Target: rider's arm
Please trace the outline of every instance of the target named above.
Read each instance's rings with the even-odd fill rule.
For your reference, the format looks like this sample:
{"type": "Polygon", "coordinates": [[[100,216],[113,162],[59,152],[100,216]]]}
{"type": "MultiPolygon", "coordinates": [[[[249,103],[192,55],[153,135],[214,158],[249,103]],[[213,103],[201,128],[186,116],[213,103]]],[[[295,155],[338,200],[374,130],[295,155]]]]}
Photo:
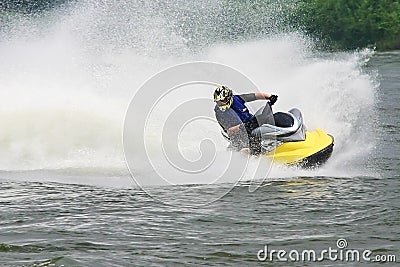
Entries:
{"type": "Polygon", "coordinates": [[[251,102],[257,100],[265,100],[269,99],[270,95],[265,93],[247,93],[249,94],[245,94],[237,95],[245,102],[251,102]]]}
{"type": "Polygon", "coordinates": [[[269,99],[270,95],[266,93],[255,93],[255,95],[256,99],[261,100],[269,99]]]}

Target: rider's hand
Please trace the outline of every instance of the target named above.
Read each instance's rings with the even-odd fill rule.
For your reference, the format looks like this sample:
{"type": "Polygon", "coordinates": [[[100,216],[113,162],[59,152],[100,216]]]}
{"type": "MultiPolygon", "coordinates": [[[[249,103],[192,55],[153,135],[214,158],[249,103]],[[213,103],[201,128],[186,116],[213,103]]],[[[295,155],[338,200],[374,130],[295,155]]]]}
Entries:
{"type": "Polygon", "coordinates": [[[235,125],[237,126],[234,126],[228,129],[227,131],[228,135],[232,134],[239,131],[240,129],[240,125],[235,125]]]}
{"type": "Polygon", "coordinates": [[[250,153],[250,148],[243,148],[239,151],[242,153],[246,155],[249,155],[250,153]]]}
{"type": "Polygon", "coordinates": [[[274,105],[275,102],[277,101],[278,97],[277,95],[272,95],[268,98],[269,102],[269,103],[271,106],[274,105]]]}

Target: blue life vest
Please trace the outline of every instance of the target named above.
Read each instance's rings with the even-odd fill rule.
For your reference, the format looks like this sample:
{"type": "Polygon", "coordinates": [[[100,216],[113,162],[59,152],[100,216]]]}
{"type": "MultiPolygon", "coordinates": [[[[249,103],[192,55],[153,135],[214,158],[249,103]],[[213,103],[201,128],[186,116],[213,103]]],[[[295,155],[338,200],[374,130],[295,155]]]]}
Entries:
{"type": "Polygon", "coordinates": [[[223,111],[220,110],[217,105],[216,105],[214,109],[216,116],[217,120],[224,129],[226,130],[236,125],[248,122],[253,116],[245,105],[245,101],[241,98],[238,96],[234,95],[233,97],[233,101],[231,107],[223,111]]]}
{"type": "Polygon", "coordinates": [[[245,123],[249,121],[253,116],[245,105],[245,101],[240,97],[236,95],[234,95],[232,104],[230,108],[234,110],[238,115],[243,123],[245,123]]]}

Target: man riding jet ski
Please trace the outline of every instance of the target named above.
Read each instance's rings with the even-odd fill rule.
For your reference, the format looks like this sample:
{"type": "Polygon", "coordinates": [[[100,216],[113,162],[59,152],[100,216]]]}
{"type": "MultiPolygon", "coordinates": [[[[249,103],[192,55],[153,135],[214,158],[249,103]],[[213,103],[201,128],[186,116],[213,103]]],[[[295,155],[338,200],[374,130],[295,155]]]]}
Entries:
{"type": "Polygon", "coordinates": [[[259,126],[256,119],[249,111],[249,110],[244,103],[259,100],[269,100],[269,105],[273,105],[277,101],[278,95],[269,95],[265,93],[251,93],[239,95],[234,95],[230,88],[221,85],[216,88],[214,94],[214,101],[216,105],[214,109],[217,120],[225,132],[229,137],[231,141],[231,146],[235,149],[244,152],[249,152],[252,154],[260,154],[260,141],[258,137],[251,134],[251,132],[259,126]]]}
{"type": "Polygon", "coordinates": [[[312,167],[320,165],[326,161],[332,153],[334,141],[332,136],[328,135],[319,128],[311,132],[306,131],[301,112],[297,109],[292,109],[288,112],[278,112],[273,114],[271,107],[277,100],[278,95],[270,95],[263,93],[253,93],[238,95],[233,95],[232,90],[225,86],[218,86],[214,93],[214,101],[217,103],[214,109],[216,118],[223,130],[223,135],[230,143],[230,147],[235,150],[245,152],[254,155],[263,155],[278,162],[290,165],[299,165],[305,167],[312,167]],[[252,101],[262,99],[268,100],[267,104],[259,109],[253,116],[244,103],[252,101]]]}

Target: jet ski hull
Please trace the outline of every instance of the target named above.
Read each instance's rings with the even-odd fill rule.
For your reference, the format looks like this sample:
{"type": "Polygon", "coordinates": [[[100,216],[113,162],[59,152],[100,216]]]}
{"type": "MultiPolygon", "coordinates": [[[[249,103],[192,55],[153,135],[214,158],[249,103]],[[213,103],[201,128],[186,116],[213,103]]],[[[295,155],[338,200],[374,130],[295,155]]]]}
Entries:
{"type": "Polygon", "coordinates": [[[326,134],[323,130],[317,129],[311,132],[306,131],[305,134],[306,137],[304,141],[286,142],[277,147],[272,151],[264,155],[268,158],[271,159],[275,162],[284,164],[289,165],[293,165],[302,167],[307,168],[312,168],[321,165],[327,161],[331,155],[333,150],[334,142],[334,138],[330,135],[326,134]]]}

